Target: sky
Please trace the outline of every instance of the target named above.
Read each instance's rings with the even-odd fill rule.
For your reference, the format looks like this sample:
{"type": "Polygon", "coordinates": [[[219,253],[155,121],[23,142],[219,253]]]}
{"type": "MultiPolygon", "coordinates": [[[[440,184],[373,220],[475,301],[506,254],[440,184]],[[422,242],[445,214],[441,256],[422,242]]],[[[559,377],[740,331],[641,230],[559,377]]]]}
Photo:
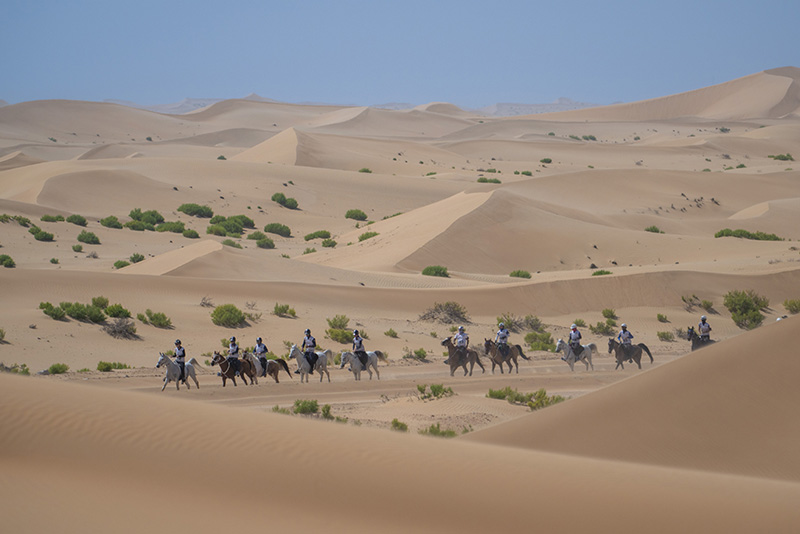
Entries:
{"type": "Polygon", "coordinates": [[[359,105],[446,102],[473,109],[497,103],[549,103],[560,97],[596,104],[637,101],[692,90],[781,66],[800,66],[800,0],[647,0],[629,1],[548,0],[439,0],[311,0],[211,1],[132,0],[74,1],[3,0],[0,18],[0,99],[10,103],[45,99],[126,100],[148,105],[177,102],[186,98],[241,98],[251,93],[281,101],[359,105]]]}

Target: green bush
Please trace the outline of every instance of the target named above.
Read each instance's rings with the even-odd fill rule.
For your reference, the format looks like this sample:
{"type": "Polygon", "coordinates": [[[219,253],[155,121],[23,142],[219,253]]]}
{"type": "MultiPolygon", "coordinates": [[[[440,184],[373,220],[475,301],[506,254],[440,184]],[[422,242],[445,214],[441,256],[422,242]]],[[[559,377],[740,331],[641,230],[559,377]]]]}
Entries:
{"type": "Polygon", "coordinates": [[[555,343],[553,342],[551,334],[547,332],[531,332],[525,335],[525,343],[529,345],[532,350],[543,351],[554,351],[556,347],[555,343]]]}
{"type": "Polygon", "coordinates": [[[617,316],[614,309],[610,309],[606,308],[607,309],[603,309],[601,313],[604,318],[609,319],[615,319],[618,317],[617,316]]]}
{"type": "Polygon", "coordinates": [[[465,307],[454,301],[448,301],[444,303],[434,303],[433,307],[427,309],[424,313],[420,315],[420,320],[436,321],[446,324],[458,323],[462,324],[470,322],[468,313],[465,307]]]}
{"type": "Polygon", "coordinates": [[[77,241],[88,244],[96,244],[94,245],[100,244],[100,240],[94,233],[83,230],[77,237],[77,241]]]}
{"type": "Polygon", "coordinates": [[[123,225],[124,227],[134,231],[145,231],[143,230],[154,231],[155,229],[155,225],[141,221],[136,220],[132,220],[127,222],[123,225]]]}
{"type": "Polygon", "coordinates": [[[242,245],[235,241],[231,239],[226,239],[222,241],[222,245],[240,249],[242,249],[242,245]]]}
{"type": "Polygon", "coordinates": [[[65,318],[66,312],[60,307],[53,306],[50,302],[41,302],[39,306],[43,313],[48,316],[55,320],[61,320],[65,318]]]}
{"type": "Polygon", "coordinates": [[[323,238],[325,239],[330,238],[331,235],[329,231],[325,230],[319,230],[308,234],[304,236],[304,240],[307,241],[318,238],[323,238]]]}
{"type": "Polygon", "coordinates": [[[114,268],[117,269],[121,269],[130,265],[129,261],[123,260],[119,260],[114,263],[114,268]]]}
{"type": "Polygon", "coordinates": [[[321,246],[325,248],[334,248],[337,244],[336,240],[331,239],[327,238],[329,239],[325,239],[321,242],[321,246]]]}
{"type": "Polygon", "coordinates": [[[353,342],[353,336],[351,331],[347,330],[332,328],[328,328],[325,332],[328,337],[332,340],[342,344],[347,344],[353,342]]]}
{"type": "Polygon", "coordinates": [[[339,329],[347,329],[349,322],[349,318],[345,315],[336,315],[332,318],[327,318],[326,320],[330,328],[339,329]]]}
{"type": "Polygon", "coordinates": [[[220,223],[226,220],[226,217],[221,215],[215,215],[210,218],[209,223],[211,225],[219,224],[220,223]]]}
{"type": "Polygon", "coordinates": [[[514,389],[509,386],[505,387],[505,388],[497,390],[490,389],[485,397],[500,400],[506,400],[511,404],[521,404],[525,405],[532,400],[534,393],[523,394],[514,389]]]}
{"type": "Polygon", "coordinates": [[[49,242],[53,241],[54,235],[51,233],[46,232],[36,227],[34,227],[37,231],[33,233],[34,239],[38,241],[49,242]]]}
{"type": "Polygon", "coordinates": [[[106,309],[108,307],[109,303],[109,299],[103,296],[96,296],[98,297],[93,297],[91,301],[91,305],[95,306],[102,309],[106,309]]]}
{"type": "Polygon", "coordinates": [[[422,435],[425,435],[437,437],[451,438],[456,436],[457,434],[454,430],[446,429],[442,430],[439,423],[435,423],[429,427],[421,430],[418,432],[422,435]]]}
{"type": "Polygon", "coordinates": [[[144,255],[143,255],[139,253],[133,253],[129,258],[132,264],[133,263],[137,263],[142,261],[145,259],[144,255]]]}
{"type": "Polygon", "coordinates": [[[595,136],[593,135],[582,135],[582,139],[584,140],[591,141],[595,141],[597,140],[595,136]]]}
{"type": "Polygon", "coordinates": [[[226,236],[228,233],[226,229],[222,226],[213,224],[207,227],[206,233],[211,235],[222,236],[226,236]]]}
{"type": "Polygon", "coordinates": [[[714,238],[725,237],[732,237],[743,238],[753,240],[780,241],[785,240],[774,234],[769,234],[758,231],[754,233],[741,229],[733,230],[726,228],[715,233],[714,238]]]}
{"type": "Polygon", "coordinates": [[[281,192],[273,194],[271,200],[289,209],[297,209],[298,205],[297,201],[293,198],[288,198],[281,192]]]}
{"type": "Polygon", "coordinates": [[[66,373],[69,369],[69,365],[62,363],[53,363],[48,369],[49,373],[53,375],[66,373]]]}
{"type": "Polygon", "coordinates": [[[254,240],[256,241],[268,237],[263,232],[259,231],[256,231],[249,233],[246,238],[249,240],[254,240]]]}
{"type": "Polygon", "coordinates": [[[477,180],[478,183],[491,183],[498,184],[502,183],[500,179],[494,178],[479,177],[477,180]]]}
{"type": "Polygon", "coordinates": [[[675,340],[674,334],[672,332],[658,331],[657,336],[659,340],[667,342],[671,342],[675,340]]]}
{"type": "Polygon", "coordinates": [[[362,168],[357,172],[364,173],[372,173],[372,171],[368,168],[364,167],[366,168],[362,168]]]}
{"type": "Polygon", "coordinates": [[[184,223],[180,221],[167,221],[160,224],[155,228],[157,232],[162,232],[183,233],[185,229],[184,223]]]}
{"type": "Polygon", "coordinates": [[[298,208],[298,203],[296,199],[289,197],[283,205],[285,207],[289,209],[293,209],[293,210],[298,208]]]}
{"type": "Polygon", "coordinates": [[[612,274],[612,272],[607,270],[599,269],[601,270],[597,270],[592,273],[592,276],[600,276],[605,275],[612,274]]]}
{"type": "Polygon", "coordinates": [[[586,324],[584,320],[579,318],[573,321],[574,324],[579,327],[586,327],[586,324]]]}
{"type": "Polygon", "coordinates": [[[794,161],[794,159],[791,154],[787,153],[788,154],[768,155],[767,157],[775,160],[782,161],[794,161]]]}
{"type": "Polygon", "coordinates": [[[129,310],[125,309],[121,304],[115,303],[105,308],[105,312],[109,317],[116,318],[130,318],[131,314],[129,310]]]}
{"type": "Polygon", "coordinates": [[[384,333],[387,337],[396,338],[398,337],[398,333],[391,328],[385,332],[384,333]]]}
{"type": "Polygon", "coordinates": [[[667,316],[659,313],[658,315],[657,313],[657,320],[662,323],[666,323],[669,322],[667,316]]]}
{"type": "Polygon", "coordinates": [[[307,400],[297,399],[294,404],[293,410],[295,414],[314,414],[319,411],[318,400],[307,400]]]}
{"type": "Polygon", "coordinates": [[[135,208],[129,212],[129,217],[134,220],[138,221],[154,226],[161,223],[165,220],[163,216],[156,210],[150,210],[142,212],[141,208],[135,208]]]}
{"type": "Polygon", "coordinates": [[[111,362],[99,361],[97,366],[97,370],[103,372],[109,372],[114,369],[130,369],[129,365],[119,362],[111,362]]]}
{"type": "Polygon", "coordinates": [[[194,203],[185,203],[177,208],[177,211],[182,212],[190,216],[193,216],[201,218],[210,218],[214,215],[213,211],[210,207],[206,206],[202,206],[194,203]]]}
{"type": "Polygon", "coordinates": [[[265,238],[259,239],[255,242],[258,248],[267,249],[273,249],[275,248],[275,244],[273,240],[268,237],[263,237],[265,238]]]}
{"type": "Polygon", "coordinates": [[[226,304],[215,307],[211,315],[212,321],[215,325],[227,327],[236,327],[244,325],[246,320],[244,313],[232,304],[226,304]]]}
{"type": "MultiPolygon", "coordinates": [[[[544,158],[539,161],[544,164],[548,164],[552,163],[552,159],[550,158],[544,158]]],[[[574,136],[569,136],[572,137],[574,136]]]]}
{"type": "Polygon", "coordinates": [[[428,266],[423,269],[422,274],[427,276],[448,277],[450,276],[446,267],[435,265],[431,266],[428,266]]]}
{"type": "Polygon", "coordinates": [[[532,172],[527,170],[526,171],[522,171],[521,174],[527,176],[532,176],[532,172]]]}
{"type": "Polygon", "coordinates": [[[280,304],[276,302],[273,310],[273,314],[280,317],[296,317],[296,311],[292,308],[291,308],[289,304],[280,304]]]}
{"type": "Polygon", "coordinates": [[[366,232],[361,234],[358,239],[360,243],[361,242],[376,236],[380,234],[378,232],[370,231],[371,232],[366,232]]]}
{"type": "Polygon", "coordinates": [[[272,233],[284,237],[290,237],[291,231],[289,227],[285,225],[278,223],[269,223],[264,227],[264,231],[268,233],[272,233]]]}
{"type": "Polygon", "coordinates": [[[608,335],[612,335],[614,332],[613,328],[605,322],[599,322],[595,325],[588,325],[591,332],[597,335],[602,335],[606,336],[608,335]]]}
{"type": "Polygon", "coordinates": [[[78,244],[74,244],[76,245],[72,245],[72,250],[77,253],[79,253],[83,251],[83,249],[82,245],[78,244]]]}
{"type": "Polygon", "coordinates": [[[567,399],[558,395],[548,396],[545,389],[541,388],[535,392],[532,399],[528,404],[529,408],[533,411],[553,405],[562,402],[567,399]]]}
{"type": "Polygon", "coordinates": [[[51,264],[59,264],[59,260],[56,258],[51,258],[50,261],[51,264]]]}
{"type": "Polygon", "coordinates": [[[657,226],[653,225],[653,226],[646,227],[644,230],[648,232],[654,233],[658,233],[663,234],[664,232],[660,230],[657,226]]]}
{"type": "Polygon", "coordinates": [[[56,216],[46,214],[42,216],[40,220],[44,222],[60,222],[65,221],[65,218],[61,215],[54,215],[56,216]]]}
{"type": "Polygon", "coordinates": [[[764,315],[760,313],[762,309],[769,307],[769,300],[751,290],[744,291],[734,290],[725,294],[723,303],[726,308],[731,312],[733,321],[741,328],[748,329],[752,329],[760,326],[764,319],[764,315]]]}
{"type": "Polygon", "coordinates": [[[183,236],[187,238],[194,239],[199,238],[199,235],[197,231],[193,229],[187,229],[182,232],[183,236]]]}
{"type": "Polygon", "coordinates": [[[789,313],[794,314],[800,313],[800,299],[796,299],[790,300],[788,299],[783,302],[784,307],[789,313]]]}
{"type": "Polygon", "coordinates": [[[408,425],[402,422],[401,422],[396,418],[391,421],[391,429],[397,431],[403,432],[407,432],[408,430],[408,425]]]}
{"type": "Polygon", "coordinates": [[[78,214],[74,214],[67,217],[66,220],[68,222],[76,225],[85,227],[87,224],[86,218],[78,214]]]}
{"type": "Polygon", "coordinates": [[[1,255],[0,256],[0,265],[1,265],[6,268],[11,268],[15,267],[15,262],[9,255],[3,254],[1,255]]]}
{"type": "MultiPolygon", "coordinates": [[[[171,319],[161,312],[154,312],[148,308],[145,313],[147,320],[142,322],[148,323],[158,328],[162,328],[166,329],[172,327],[171,319]]],[[[136,317],[141,319],[141,313],[136,317]]]]}
{"type": "Polygon", "coordinates": [[[304,256],[306,254],[316,253],[316,249],[312,247],[307,247],[303,252],[304,256]]]}
{"type": "Polygon", "coordinates": [[[352,219],[359,221],[364,221],[368,219],[366,213],[359,209],[350,209],[345,213],[345,218],[352,219]]]}
{"type": "Polygon", "coordinates": [[[114,229],[122,229],[123,227],[122,223],[118,219],[115,215],[111,215],[104,218],[99,221],[102,226],[114,229]]]}
{"type": "Polygon", "coordinates": [[[530,279],[531,275],[529,271],[523,270],[516,270],[511,272],[509,276],[530,279]]]}
{"type": "Polygon", "coordinates": [[[255,222],[249,217],[240,213],[239,215],[235,215],[226,219],[229,221],[234,221],[243,228],[251,229],[255,229],[255,222]]]}

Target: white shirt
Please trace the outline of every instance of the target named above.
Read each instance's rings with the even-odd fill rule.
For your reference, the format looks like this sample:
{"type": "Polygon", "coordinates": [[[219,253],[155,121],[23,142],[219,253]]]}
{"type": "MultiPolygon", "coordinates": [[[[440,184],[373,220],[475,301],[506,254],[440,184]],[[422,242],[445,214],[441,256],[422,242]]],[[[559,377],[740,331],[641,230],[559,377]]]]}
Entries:
{"type": "Polygon", "coordinates": [[[235,343],[230,343],[229,348],[229,357],[232,358],[238,359],[238,355],[239,349],[238,345],[235,343]]]}
{"type": "Polygon", "coordinates": [[[306,335],[304,338],[303,345],[305,351],[313,351],[313,350],[316,346],[316,341],[314,337],[310,335],[306,335]]]}
{"type": "Polygon", "coordinates": [[[356,351],[364,351],[363,344],[363,338],[360,336],[354,336],[353,341],[353,350],[356,351]]]}
{"type": "Polygon", "coordinates": [[[180,347],[176,347],[175,352],[176,362],[180,363],[184,363],[185,361],[185,348],[181,346],[180,347]]]}
{"type": "Polygon", "coordinates": [[[621,342],[624,345],[630,345],[633,338],[633,335],[627,330],[621,330],[617,337],[621,342]]]}
{"type": "Polygon", "coordinates": [[[576,328],[575,330],[571,330],[569,336],[570,342],[571,344],[578,343],[579,343],[582,337],[580,333],[576,328]]]}
{"type": "Polygon", "coordinates": [[[259,356],[267,353],[267,349],[265,345],[266,344],[261,343],[257,343],[255,346],[255,354],[259,356]]]}
{"type": "Polygon", "coordinates": [[[496,342],[501,343],[507,343],[509,335],[509,332],[507,328],[502,328],[497,332],[496,337],[496,342]]]}
{"type": "Polygon", "coordinates": [[[710,333],[711,329],[710,324],[706,322],[701,322],[698,327],[699,333],[702,335],[707,335],[710,333]]]}
{"type": "Polygon", "coordinates": [[[453,339],[456,346],[459,347],[467,347],[469,341],[469,337],[466,332],[462,332],[456,334],[453,339]]]}

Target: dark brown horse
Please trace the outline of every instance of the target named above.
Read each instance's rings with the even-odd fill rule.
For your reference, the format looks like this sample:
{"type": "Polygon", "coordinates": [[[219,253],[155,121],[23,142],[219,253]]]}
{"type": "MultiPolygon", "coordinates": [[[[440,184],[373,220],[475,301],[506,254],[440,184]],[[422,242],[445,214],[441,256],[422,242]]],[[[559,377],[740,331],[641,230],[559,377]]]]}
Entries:
{"type": "Polygon", "coordinates": [[[459,367],[463,367],[465,377],[468,373],[472,377],[472,372],[476,363],[482,370],[482,372],[486,372],[480,360],[478,352],[472,349],[466,348],[466,354],[457,357],[455,354],[457,349],[453,344],[450,337],[446,337],[441,343],[441,345],[447,347],[449,354],[448,360],[444,363],[448,363],[450,367],[450,376],[454,376],[455,370],[459,367]],[[469,372],[467,366],[468,362],[470,365],[469,372]]]}
{"type": "Polygon", "coordinates": [[[492,363],[492,374],[498,364],[503,375],[503,363],[507,363],[509,367],[509,374],[512,370],[512,359],[517,373],[519,373],[518,356],[526,360],[531,360],[524,354],[521,345],[508,345],[508,352],[504,357],[501,353],[499,347],[494,341],[485,338],[484,349],[486,355],[488,355],[492,363]]]}
{"type": "Polygon", "coordinates": [[[688,339],[691,341],[691,350],[693,351],[711,344],[715,343],[715,341],[710,339],[703,339],[698,335],[693,326],[689,326],[687,332],[688,339]]]}
{"type": "Polygon", "coordinates": [[[608,348],[609,355],[614,350],[617,362],[615,369],[620,368],[624,369],[623,362],[627,360],[633,360],[637,365],[640,370],[641,368],[641,364],[642,352],[645,351],[650,358],[652,364],[654,360],[652,355],[648,347],[643,342],[636,345],[631,345],[628,354],[622,344],[609,337],[608,348]]]}
{"type": "MultiPolygon", "coordinates": [[[[217,351],[215,351],[211,362],[212,365],[219,365],[223,383],[223,387],[225,387],[227,378],[232,381],[234,386],[237,386],[235,378],[236,374],[235,370],[230,362],[228,362],[226,357],[221,354],[217,351]]],[[[251,362],[246,359],[239,360],[241,364],[240,376],[246,385],[248,384],[246,376],[250,378],[250,385],[255,384],[256,372],[251,362]]]]}

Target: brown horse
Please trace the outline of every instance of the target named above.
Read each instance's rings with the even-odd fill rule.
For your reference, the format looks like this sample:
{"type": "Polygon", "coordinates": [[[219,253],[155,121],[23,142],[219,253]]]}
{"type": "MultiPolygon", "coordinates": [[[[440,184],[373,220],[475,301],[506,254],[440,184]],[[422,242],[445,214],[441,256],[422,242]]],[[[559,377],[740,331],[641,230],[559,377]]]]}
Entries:
{"type": "Polygon", "coordinates": [[[639,343],[638,345],[631,345],[630,352],[626,354],[626,352],[622,344],[611,338],[609,338],[608,347],[608,354],[615,350],[615,354],[617,362],[615,369],[620,368],[624,369],[623,362],[627,360],[633,360],[637,365],[640,370],[641,366],[642,351],[646,352],[650,358],[652,364],[654,360],[649,348],[643,343],[639,343]]]}
{"type": "Polygon", "coordinates": [[[447,347],[449,354],[449,359],[444,363],[449,363],[450,367],[450,376],[454,376],[455,370],[459,367],[464,367],[464,377],[468,374],[472,377],[472,372],[476,363],[482,370],[485,374],[485,369],[476,350],[470,349],[466,349],[466,356],[455,357],[455,353],[457,349],[452,343],[451,337],[446,337],[441,343],[441,345],[447,347]],[[470,366],[469,372],[467,369],[467,362],[470,366]]]}
{"type": "Polygon", "coordinates": [[[512,359],[517,373],[519,373],[518,361],[517,357],[521,357],[526,360],[531,360],[524,354],[521,345],[508,345],[508,354],[504,357],[500,352],[498,345],[493,341],[485,338],[484,348],[486,356],[488,355],[492,363],[492,374],[498,364],[503,375],[503,363],[507,363],[509,367],[509,374],[512,370],[512,359]]]}
{"type": "Polygon", "coordinates": [[[689,326],[687,330],[687,336],[691,343],[691,350],[693,351],[711,344],[715,343],[715,341],[710,339],[705,339],[705,340],[698,335],[693,326],[689,326]]]}
{"type": "Polygon", "coordinates": [[[265,377],[267,375],[272,377],[276,383],[279,383],[279,371],[282,369],[286,371],[290,378],[293,378],[285,360],[279,358],[271,359],[267,359],[267,367],[266,372],[263,368],[260,359],[256,357],[253,353],[245,352],[242,358],[249,361],[253,366],[257,376],[265,377]]]}
{"type": "MultiPolygon", "coordinates": [[[[225,387],[227,378],[232,381],[234,386],[237,386],[235,378],[236,377],[236,373],[232,365],[227,361],[226,357],[221,354],[217,351],[215,351],[211,362],[212,365],[219,365],[223,383],[223,387],[225,387]]],[[[256,373],[254,368],[250,361],[243,359],[239,361],[241,362],[240,376],[246,385],[248,384],[246,376],[250,378],[250,385],[255,384],[256,373]]]]}

